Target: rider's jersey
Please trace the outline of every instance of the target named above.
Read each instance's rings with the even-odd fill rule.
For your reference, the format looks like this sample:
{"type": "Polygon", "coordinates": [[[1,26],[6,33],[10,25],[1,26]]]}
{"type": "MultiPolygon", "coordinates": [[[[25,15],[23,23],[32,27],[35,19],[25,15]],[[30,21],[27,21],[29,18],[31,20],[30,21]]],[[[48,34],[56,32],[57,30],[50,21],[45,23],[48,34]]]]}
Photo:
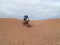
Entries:
{"type": "Polygon", "coordinates": [[[28,21],[28,18],[25,18],[23,19],[28,21]]]}

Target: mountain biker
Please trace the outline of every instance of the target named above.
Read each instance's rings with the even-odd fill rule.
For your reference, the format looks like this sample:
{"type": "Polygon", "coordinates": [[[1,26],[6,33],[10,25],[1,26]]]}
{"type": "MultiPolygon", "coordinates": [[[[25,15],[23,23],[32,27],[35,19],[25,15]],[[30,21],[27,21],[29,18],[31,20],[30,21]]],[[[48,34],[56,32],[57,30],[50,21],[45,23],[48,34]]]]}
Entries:
{"type": "Polygon", "coordinates": [[[28,23],[29,21],[28,15],[25,15],[24,18],[24,24],[30,24],[28,23]]]}

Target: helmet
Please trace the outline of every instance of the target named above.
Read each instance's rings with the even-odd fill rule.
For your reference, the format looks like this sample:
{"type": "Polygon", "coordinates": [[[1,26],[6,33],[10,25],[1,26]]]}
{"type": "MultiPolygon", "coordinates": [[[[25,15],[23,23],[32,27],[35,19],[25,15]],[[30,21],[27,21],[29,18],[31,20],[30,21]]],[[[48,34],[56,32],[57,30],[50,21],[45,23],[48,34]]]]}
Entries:
{"type": "Polygon", "coordinates": [[[28,18],[28,15],[23,16],[26,18],[28,18]]]}

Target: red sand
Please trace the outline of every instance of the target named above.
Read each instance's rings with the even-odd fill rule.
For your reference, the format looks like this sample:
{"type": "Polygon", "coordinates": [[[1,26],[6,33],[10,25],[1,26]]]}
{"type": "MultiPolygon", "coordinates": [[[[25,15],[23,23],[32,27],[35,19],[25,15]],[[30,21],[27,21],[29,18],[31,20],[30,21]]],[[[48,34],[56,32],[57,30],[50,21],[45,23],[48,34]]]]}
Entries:
{"type": "Polygon", "coordinates": [[[42,21],[32,21],[29,23],[33,26],[29,27],[25,26],[22,24],[22,20],[16,19],[2,18],[0,20],[0,45],[60,45],[60,19],[46,20],[42,20],[44,21],[40,20],[42,21]]]}

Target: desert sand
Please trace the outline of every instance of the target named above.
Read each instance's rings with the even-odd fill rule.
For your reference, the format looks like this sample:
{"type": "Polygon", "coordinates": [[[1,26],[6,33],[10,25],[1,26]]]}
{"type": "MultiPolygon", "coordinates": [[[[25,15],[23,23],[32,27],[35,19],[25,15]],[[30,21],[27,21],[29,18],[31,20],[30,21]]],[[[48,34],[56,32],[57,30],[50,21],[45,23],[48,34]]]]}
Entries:
{"type": "Polygon", "coordinates": [[[30,22],[31,27],[30,25],[30,27],[26,26],[24,26],[22,22],[23,22],[23,21],[19,19],[5,18],[0,18],[0,45],[60,45],[60,19],[56,19],[44,20],[35,20],[30,22]]]}

